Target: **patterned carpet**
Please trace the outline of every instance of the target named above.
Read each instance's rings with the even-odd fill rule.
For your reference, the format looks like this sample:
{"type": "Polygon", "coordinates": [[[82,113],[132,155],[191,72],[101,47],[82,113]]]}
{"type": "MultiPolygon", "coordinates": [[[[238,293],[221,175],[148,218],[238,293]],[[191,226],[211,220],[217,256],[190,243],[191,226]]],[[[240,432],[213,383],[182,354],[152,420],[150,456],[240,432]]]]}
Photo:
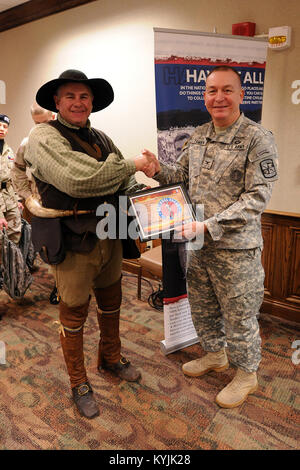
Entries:
{"type": "Polygon", "coordinates": [[[96,351],[98,340],[98,330],[95,312],[95,302],[91,303],[89,317],[85,327],[85,351],[88,374],[101,410],[101,415],[92,421],[80,417],[72,402],[57,330],[57,306],[49,305],[49,295],[54,282],[45,265],[40,268],[34,275],[34,281],[21,303],[11,300],[4,291],[0,292],[0,314],[4,315],[0,323],[0,339],[6,348],[6,364],[0,364],[0,450],[7,450],[186,450],[294,450],[299,447],[300,407],[299,366],[292,362],[292,343],[300,337],[300,327],[264,314],[259,318],[263,343],[263,358],[259,372],[259,389],[239,408],[228,410],[219,408],[214,399],[218,392],[230,381],[234,374],[233,368],[218,374],[213,372],[201,378],[186,378],[181,371],[181,364],[203,354],[198,344],[165,356],[160,351],[159,342],[164,339],[163,313],[148,306],[147,300],[152,288],[146,281],[142,284],[142,301],[137,300],[137,283],[135,278],[125,273],[123,277],[123,300],[121,329],[123,352],[142,372],[140,384],[129,384],[112,377],[107,373],[101,375],[96,372],[96,351]]]}

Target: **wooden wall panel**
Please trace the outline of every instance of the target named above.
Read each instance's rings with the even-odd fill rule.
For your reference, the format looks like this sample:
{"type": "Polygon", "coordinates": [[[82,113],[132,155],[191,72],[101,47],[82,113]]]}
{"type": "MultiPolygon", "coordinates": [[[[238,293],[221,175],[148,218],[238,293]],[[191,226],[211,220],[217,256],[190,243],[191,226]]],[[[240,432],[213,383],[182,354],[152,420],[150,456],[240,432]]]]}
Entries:
{"type": "Polygon", "coordinates": [[[276,228],[275,224],[268,223],[263,224],[263,230],[264,248],[262,252],[262,262],[265,269],[265,289],[267,294],[271,295],[270,293],[272,282],[272,256],[273,248],[274,232],[276,228]]]}
{"type": "Polygon", "coordinates": [[[59,12],[91,2],[96,0],[32,0],[18,6],[11,8],[0,13],[0,32],[5,31],[24,24],[40,19],[59,12]]]}
{"type": "Polygon", "coordinates": [[[288,299],[293,300],[296,302],[300,302],[300,228],[290,227],[291,237],[290,255],[289,264],[290,264],[289,277],[287,287],[287,295],[288,299]]]}
{"type": "Polygon", "coordinates": [[[300,323],[300,214],[281,213],[273,211],[266,211],[262,216],[262,231],[264,242],[264,248],[262,256],[262,260],[266,275],[265,280],[265,296],[261,311],[293,321],[300,323]]]}

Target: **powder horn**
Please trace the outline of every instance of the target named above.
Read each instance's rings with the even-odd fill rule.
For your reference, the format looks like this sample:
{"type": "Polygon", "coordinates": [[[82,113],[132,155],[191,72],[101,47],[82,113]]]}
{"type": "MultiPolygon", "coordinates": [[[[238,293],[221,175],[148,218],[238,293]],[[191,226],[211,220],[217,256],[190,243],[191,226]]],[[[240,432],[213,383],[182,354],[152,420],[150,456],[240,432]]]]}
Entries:
{"type": "Polygon", "coordinates": [[[79,215],[88,214],[96,211],[90,210],[79,210],[75,211],[71,210],[63,210],[48,208],[42,206],[37,199],[36,200],[31,194],[25,201],[26,206],[33,216],[44,218],[51,218],[66,217],[75,215],[79,215]]]}

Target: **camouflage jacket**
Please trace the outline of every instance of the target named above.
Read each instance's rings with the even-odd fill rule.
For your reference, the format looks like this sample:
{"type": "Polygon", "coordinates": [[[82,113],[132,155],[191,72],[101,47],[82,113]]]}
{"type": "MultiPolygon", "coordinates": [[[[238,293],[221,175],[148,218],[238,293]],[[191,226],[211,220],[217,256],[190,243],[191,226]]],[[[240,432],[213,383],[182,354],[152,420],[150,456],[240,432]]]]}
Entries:
{"type": "Polygon", "coordinates": [[[278,159],[276,147],[272,133],[253,121],[241,114],[238,120],[223,132],[217,133],[212,122],[199,126],[184,146],[182,152],[175,165],[169,165],[161,164],[162,170],[153,178],[161,183],[169,183],[183,181],[186,185],[193,204],[204,204],[204,218],[210,236],[205,236],[205,244],[212,243],[218,248],[239,249],[252,248],[262,246],[261,223],[261,214],[265,209],[270,198],[274,181],[278,179],[278,159]]]}
{"type": "Polygon", "coordinates": [[[25,137],[22,141],[16,153],[13,167],[11,172],[11,176],[12,180],[15,190],[19,197],[25,199],[31,195],[32,193],[36,193],[35,184],[29,169],[26,164],[24,158],[26,146],[28,141],[28,137],[25,137]]]}
{"type": "Polygon", "coordinates": [[[6,187],[0,189],[0,218],[5,217],[5,212],[13,208],[17,207],[18,203],[16,195],[11,182],[11,175],[10,173],[13,166],[14,154],[11,148],[4,142],[3,152],[0,156],[0,184],[5,183],[6,187]]]}

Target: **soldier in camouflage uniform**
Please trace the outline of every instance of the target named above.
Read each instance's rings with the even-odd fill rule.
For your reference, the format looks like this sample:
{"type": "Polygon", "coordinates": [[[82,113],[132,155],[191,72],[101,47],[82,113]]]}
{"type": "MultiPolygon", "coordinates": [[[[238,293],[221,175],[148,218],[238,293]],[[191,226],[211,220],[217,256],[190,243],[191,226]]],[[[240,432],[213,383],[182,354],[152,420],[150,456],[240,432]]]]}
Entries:
{"type": "MultiPolygon", "coordinates": [[[[28,167],[24,159],[25,151],[28,140],[28,137],[25,137],[17,150],[14,160],[11,174],[13,185],[18,195],[24,204],[27,198],[32,194],[36,195],[37,190],[35,186],[34,180],[28,167]]],[[[55,119],[55,113],[40,107],[35,101],[32,105],[30,110],[32,119],[35,125],[48,122],[55,119]]],[[[25,205],[23,213],[23,216],[30,224],[31,220],[31,215],[25,205]]]]}
{"type": "MultiPolygon", "coordinates": [[[[189,376],[200,376],[212,370],[218,372],[226,369],[229,365],[225,346],[228,348],[231,363],[237,367],[237,372],[233,380],[218,394],[216,401],[220,406],[228,408],[240,405],[258,387],[256,374],[261,358],[261,342],[257,317],[263,299],[264,289],[264,272],[261,262],[262,239],[261,230],[261,215],[270,199],[273,183],[277,178],[277,152],[272,133],[240,113],[239,106],[244,96],[239,75],[231,67],[223,66],[214,69],[206,80],[205,104],[212,118],[212,122],[199,126],[185,145],[181,154],[175,165],[171,166],[157,163],[157,172],[155,179],[162,183],[182,181],[186,182],[193,204],[204,204],[204,222],[195,222],[183,228],[183,235],[189,239],[204,231],[204,244],[202,250],[189,251],[188,292],[193,320],[203,348],[207,353],[204,357],[194,360],[183,365],[183,372],[189,376]]],[[[151,153],[145,150],[149,158],[151,153]]]]}
{"type": "MultiPolygon", "coordinates": [[[[25,152],[28,140],[26,136],[22,141],[16,153],[13,166],[11,173],[12,182],[16,192],[24,205],[22,216],[28,223],[31,223],[32,215],[26,206],[25,201],[29,196],[33,195],[38,198],[38,192],[34,180],[28,167],[24,159],[25,152]]],[[[32,105],[30,110],[32,119],[35,125],[45,123],[55,119],[55,113],[40,107],[35,101],[32,105]]],[[[60,300],[55,284],[49,296],[49,300],[51,304],[58,304],[60,300]]],[[[31,272],[32,272],[39,268],[37,264],[31,267],[31,272]]]]}
{"type": "Polygon", "coordinates": [[[14,155],[12,150],[5,141],[9,126],[10,120],[8,116],[1,114],[0,117],[0,169],[1,167],[0,176],[0,231],[4,227],[6,228],[8,237],[16,244],[19,242],[21,234],[21,217],[17,197],[12,185],[10,173],[13,165],[14,155]]]}

